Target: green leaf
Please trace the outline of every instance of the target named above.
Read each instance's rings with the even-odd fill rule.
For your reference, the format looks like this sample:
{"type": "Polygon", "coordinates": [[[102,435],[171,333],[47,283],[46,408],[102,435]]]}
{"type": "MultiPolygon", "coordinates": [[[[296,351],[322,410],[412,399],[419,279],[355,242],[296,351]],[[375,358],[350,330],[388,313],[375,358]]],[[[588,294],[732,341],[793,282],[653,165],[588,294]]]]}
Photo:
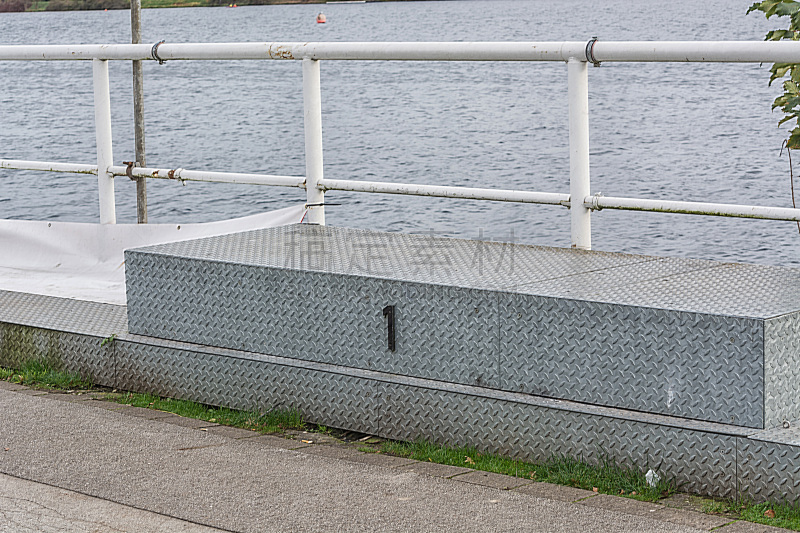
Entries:
{"type": "Polygon", "coordinates": [[[767,6],[766,6],[764,10],[765,16],[768,20],[772,15],[774,15],[777,9],[780,2],[769,2],[771,3],[767,6]]]}
{"type": "Polygon", "coordinates": [[[796,149],[800,148],[800,126],[793,129],[787,142],[787,147],[791,149],[796,149]]]}
{"type": "Polygon", "coordinates": [[[783,63],[775,63],[770,69],[771,74],[769,82],[770,86],[774,80],[784,77],[786,73],[792,68],[793,64],[783,63]]]}
{"type": "MultiPolygon", "coordinates": [[[[783,3],[787,0],[762,0],[764,1],[754,3],[750,7],[747,12],[748,14],[753,11],[760,11],[764,12],[767,19],[774,15],[782,3],[783,3]]],[[[794,0],[789,0],[787,1],[791,2],[794,0]]]]}
{"type": "Polygon", "coordinates": [[[793,30],[771,30],[766,35],[765,40],[769,41],[792,40],[798,40],[800,37],[800,32],[793,30]]]}
{"type": "Polygon", "coordinates": [[[772,5],[776,4],[779,0],[766,0],[762,1],[758,1],[752,4],[748,9],[746,15],[753,11],[759,11],[766,12],[772,5]]]}
{"type": "MultiPolygon", "coordinates": [[[[772,109],[780,108],[784,115],[778,122],[779,126],[792,121],[797,121],[787,140],[787,146],[792,149],[800,149],[800,64],[784,63],[776,63],[771,66],[770,71],[769,86],[777,79],[782,79],[789,73],[789,79],[782,82],[783,94],[775,98],[772,104],[772,109]]],[[[800,3],[796,0],[762,0],[752,4],[747,11],[748,15],[751,11],[762,11],[767,19],[775,15],[782,17],[786,16],[790,18],[789,28],[770,31],[765,36],[766,41],[778,41],[785,40],[800,41],[800,3]]]]}
{"type": "Polygon", "coordinates": [[[796,109],[800,108],[800,97],[791,97],[785,101],[781,108],[784,113],[793,113],[796,109]]]}
{"type": "Polygon", "coordinates": [[[798,87],[798,84],[790,80],[788,80],[783,83],[784,92],[788,93],[792,95],[800,95],[800,87],[798,87]]]}
{"type": "Polygon", "coordinates": [[[800,3],[796,2],[792,0],[785,0],[778,3],[774,6],[773,14],[780,16],[792,16],[796,14],[800,9],[800,3]]]}
{"type": "Polygon", "coordinates": [[[787,33],[791,32],[788,30],[771,30],[766,35],[765,40],[770,41],[778,41],[784,39],[787,33]]]}
{"type": "Polygon", "coordinates": [[[800,106],[800,96],[793,96],[789,94],[785,94],[775,99],[772,106],[772,110],[779,106],[785,112],[791,112],[795,108],[800,106]]]}
{"type": "Polygon", "coordinates": [[[752,11],[761,10],[761,2],[755,2],[749,7],[746,13],[747,14],[751,13],[752,11]]]}

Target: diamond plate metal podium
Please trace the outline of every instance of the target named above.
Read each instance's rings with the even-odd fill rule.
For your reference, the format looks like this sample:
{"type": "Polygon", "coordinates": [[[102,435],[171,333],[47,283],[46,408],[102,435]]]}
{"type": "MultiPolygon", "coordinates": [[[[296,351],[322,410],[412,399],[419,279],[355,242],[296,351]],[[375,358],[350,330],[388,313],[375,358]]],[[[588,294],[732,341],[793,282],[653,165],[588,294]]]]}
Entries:
{"type": "Polygon", "coordinates": [[[800,367],[796,360],[800,323],[800,270],[562,249],[306,225],[295,225],[131,250],[126,253],[129,328],[135,334],[304,360],[639,411],[756,428],[773,425],[800,416],[800,397],[793,379],[800,367]],[[393,308],[395,346],[387,345],[387,305],[393,308]]]}
{"type": "Polygon", "coordinates": [[[440,444],[465,445],[522,459],[545,460],[556,453],[596,461],[603,457],[641,469],[654,468],[689,491],[723,497],[747,497],[758,501],[800,498],[800,422],[798,418],[800,270],[795,269],[581,251],[304,225],[284,227],[134,250],[126,252],[128,307],[0,291],[0,365],[13,366],[37,358],[94,379],[97,384],[240,409],[297,408],[312,422],[398,439],[426,439],[440,444]]]}

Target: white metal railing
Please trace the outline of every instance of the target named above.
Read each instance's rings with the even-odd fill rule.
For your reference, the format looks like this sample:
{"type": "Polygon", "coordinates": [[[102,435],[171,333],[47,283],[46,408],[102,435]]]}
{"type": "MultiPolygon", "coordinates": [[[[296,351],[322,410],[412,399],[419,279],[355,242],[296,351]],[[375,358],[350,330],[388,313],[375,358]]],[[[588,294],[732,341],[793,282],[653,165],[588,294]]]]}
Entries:
{"type": "Polygon", "coordinates": [[[592,194],[590,185],[588,107],[588,64],[608,61],[633,62],[770,62],[800,63],[800,42],[701,41],[691,42],[606,42],[592,39],[587,42],[465,42],[277,43],[207,43],[173,44],[0,46],[0,60],[89,60],[93,62],[94,102],[97,146],[97,165],[12,160],[0,159],[0,168],[96,174],[98,178],[101,223],[115,223],[114,176],[237,183],[306,188],[307,221],[324,225],[325,191],[332,190],[561,205],[571,209],[571,239],[573,247],[591,249],[591,212],[602,208],[780,220],[800,222],[800,209],[613,197],[592,194]],[[475,61],[561,61],[567,64],[569,115],[570,194],[511,190],[324,179],[323,172],[322,127],[319,60],[475,61]],[[306,170],[304,177],[134,167],[114,165],[111,144],[110,102],[107,60],[239,60],[302,60],[306,170]]]}

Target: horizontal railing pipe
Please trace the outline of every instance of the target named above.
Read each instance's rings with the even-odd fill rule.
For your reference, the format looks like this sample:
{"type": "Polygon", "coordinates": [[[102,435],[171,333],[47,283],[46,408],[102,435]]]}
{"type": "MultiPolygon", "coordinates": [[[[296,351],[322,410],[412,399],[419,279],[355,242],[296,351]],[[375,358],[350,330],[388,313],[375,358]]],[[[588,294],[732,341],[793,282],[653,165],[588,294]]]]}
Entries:
{"type": "Polygon", "coordinates": [[[153,44],[53,45],[0,45],[0,60],[233,60],[300,60],[305,58],[323,60],[469,61],[568,61],[570,57],[583,61],[620,62],[779,62],[800,63],[800,41],[591,41],[552,42],[321,42],[299,43],[286,42],[226,43],[162,43],[154,50],[153,44]]]}
{"type": "Polygon", "coordinates": [[[180,181],[214,182],[223,183],[293,187],[305,188],[305,177],[235,173],[204,171],[196,171],[179,168],[175,169],[165,169],[138,167],[132,167],[129,174],[128,167],[115,165],[108,168],[114,176],[127,176],[136,178],[140,177],[160,179],[170,179],[180,181]]]}
{"type": "Polygon", "coordinates": [[[795,221],[800,222],[800,209],[776,207],[750,206],[743,205],[679,201],[671,201],[599,196],[595,195],[585,197],[584,206],[593,210],[604,209],[610,209],[702,215],[774,220],[795,221]]]}
{"type": "Polygon", "coordinates": [[[320,183],[321,190],[338,190],[343,191],[407,195],[479,200],[556,205],[568,206],[570,197],[568,194],[494,189],[408,184],[346,180],[323,179],[320,183]]]}
{"type": "Polygon", "coordinates": [[[298,60],[306,58],[317,60],[448,61],[565,61],[569,57],[578,55],[584,57],[585,43],[579,42],[311,42],[306,43],[221,43],[210,50],[203,44],[164,44],[159,47],[158,55],[165,59],[261,59],[298,60]]]}
{"type": "Polygon", "coordinates": [[[642,62],[710,62],[743,63],[799,62],[800,42],[796,41],[641,41],[620,42],[599,40],[593,44],[592,55],[595,61],[642,62]]]}
{"type": "MultiPolygon", "coordinates": [[[[305,177],[118,166],[112,164],[110,126],[107,92],[107,60],[303,60],[306,65],[318,65],[316,60],[447,61],[560,61],[569,63],[573,72],[585,72],[587,62],[641,62],[800,63],[800,41],[604,41],[593,38],[585,41],[539,42],[326,42],[184,43],[73,45],[0,45],[0,60],[94,60],[96,101],[100,95],[101,106],[96,105],[98,164],[94,165],[0,159],[0,168],[92,174],[107,178],[118,176],[306,188],[310,191],[308,198],[321,198],[324,191],[331,190],[556,205],[575,207],[573,219],[586,210],[613,209],[793,221],[800,222],[800,209],[692,202],[638,199],[589,195],[588,160],[582,163],[586,167],[576,174],[571,163],[571,194],[465,187],[322,179],[321,168],[305,177]],[[576,176],[583,176],[583,185],[576,187],[576,176]],[[583,205],[572,203],[570,198],[583,199],[583,205]]],[[[101,194],[101,220],[113,221],[113,187],[110,193],[101,194]]],[[[589,248],[590,227],[584,223],[581,233],[585,238],[577,239],[573,232],[573,246],[589,248]]],[[[580,133],[570,122],[571,148],[574,135],[580,133]]],[[[307,200],[321,211],[323,203],[307,200]]],[[[585,100],[585,88],[578,87],[582,92],[577,100],[585,100]]],[[[587,147],[580,147],[579,153],[588,153],[587,147]]],[[[577,87],[572,79],[570,92],[577,87]]],[[[99,180],[101,190],[105,182],[99,180]]]]}
{"type": "Polygon", "coordinates": [[[32,170],[69,173],[88,174],[97,175],[97,165],[83,164],[77,164],[54,162],[48,162],[0,159],[0,169],[32,170]]]}

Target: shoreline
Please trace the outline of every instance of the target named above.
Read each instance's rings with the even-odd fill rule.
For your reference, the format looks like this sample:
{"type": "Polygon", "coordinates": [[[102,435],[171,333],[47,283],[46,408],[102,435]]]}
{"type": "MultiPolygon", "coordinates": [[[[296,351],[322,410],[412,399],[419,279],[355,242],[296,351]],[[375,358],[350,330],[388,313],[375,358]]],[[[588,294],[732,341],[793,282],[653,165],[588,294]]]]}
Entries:
{"type": "MultiPolygon", "coordinates": [[[[0,0],[0,13],[19,12],[68,11],[124,10],[130,9],[130,0],[0,0]]],[[[187,7],[236,7],[256,5],[294,5],[315,4],[320,5],[329,3],[336,4],[366,3],[396,1],[423,1],[421,0],[370,0],[358,1],[296,0],[241,0],[234,2],[226,0],[142,0],[142,9],[176,8],[187,7]]]]}

